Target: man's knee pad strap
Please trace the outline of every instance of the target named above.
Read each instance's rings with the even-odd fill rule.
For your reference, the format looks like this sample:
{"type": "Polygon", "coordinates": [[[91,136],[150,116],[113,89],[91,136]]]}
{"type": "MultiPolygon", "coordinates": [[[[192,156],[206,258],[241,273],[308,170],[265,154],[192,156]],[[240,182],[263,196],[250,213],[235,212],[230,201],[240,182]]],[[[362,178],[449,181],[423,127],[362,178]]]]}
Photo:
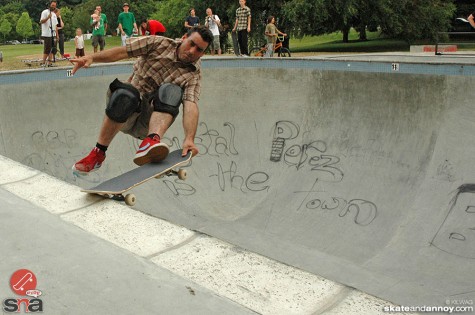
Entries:
{"type": "Polygon", "coordinates": [[[135,112],[139,109],[140,100],[135,94],[128,90],[120,88],[114,91],[110,97],[106,109],[106,113],[109,118],[116,122],[122,123],[126,122],[129,117],[135,112]]]}
{"type": "Polygon", "coordinates": [[[123,83],[117,79],[116,79],[110,84],[109,89],[111,94],[108,101],[106,108],[106,115],[111,119],[116,122],[123,123],[135,112],[139,111],[140,99],[140,92],[134,87],[131,84],[123,83]]]}
{"type": "Polygon", "coordinates": [[[175,119],[179,112],[179,105],[181,104],[183,95],[183,91],[181,87],[175,84],[165,83],[160,86],[158,90],[155,94],[153,98],[153,103],[154,111],[167,113],[172,115],[175,119]]]}

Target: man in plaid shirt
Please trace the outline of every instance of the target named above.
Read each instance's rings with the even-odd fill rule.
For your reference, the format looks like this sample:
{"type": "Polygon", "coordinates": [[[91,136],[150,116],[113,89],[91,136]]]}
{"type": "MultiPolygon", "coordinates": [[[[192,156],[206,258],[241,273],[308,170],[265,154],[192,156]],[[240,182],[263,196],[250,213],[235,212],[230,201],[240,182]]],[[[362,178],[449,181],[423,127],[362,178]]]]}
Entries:
{"type": "Polygon", "coordinates": [[[236,11],[236,19],[234,27],[232,31],[235,32],[237,31],[238,37],[238,41],[241,54],[247,56],[249,55],[248,50],[248,34],[251,29],[251,12],[250,8],[246,6],[246,0],[239,0],[240,7],[236,11]]]}
{"type": "Polygon", "coordinates": [[[143,140],[135,156],[134,161],[137,165],[161,161],[167,156],[169,149],[167,145],[159,141],[174,121],[179,112],[180,103],[183,103],[183,123],[185,137],[182,148],[184,157],[190,150],[194,156],[199,152],[193,140],[197,131],[199,113],[197,104],[200,93],[201,69],[201,59],[213,38],[212,32],[203,26],[198,26],[189,30],[181,40],[176,41],[165,37],[149,36],[131,40],[127,40],[126,46],[114,48],[79,58],[71,59],[74,64],[72,75],[81,68],[87,68],[94,62],[112,62],[133,57],[138,57],[133,67],[133,73],[128,83],[121,82],[117,79],[112,82],[109,87],[105,114],[96,145],[87,156],[76,163],[72,168],[75,173],[86,174],[99,168],[106,157],[105,152],[117,133],[121,131],[143,140]]]}

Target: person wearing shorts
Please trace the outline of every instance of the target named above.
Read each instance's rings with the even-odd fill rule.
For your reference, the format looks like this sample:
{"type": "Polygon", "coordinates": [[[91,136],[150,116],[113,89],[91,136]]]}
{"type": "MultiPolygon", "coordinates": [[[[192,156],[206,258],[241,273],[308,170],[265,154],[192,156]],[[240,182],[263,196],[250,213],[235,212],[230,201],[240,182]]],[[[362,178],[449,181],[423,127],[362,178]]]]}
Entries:
{"type": "Polygon", "coordinates": [[[175,120],[179,112],[180,107],[183,103],[183,115],[184,140],[182,144],[182,156],[191,151],[194,157],[199,152],[194,140],[198,124],[199,112],[197,105],[201,89],[201,58],[213,40],[213,36],[209,29],[203,26],[198,26],[191,29],[179,40],[175,40],[161,36],[146,36],[126,41],[126,46],[116,47],[94,54],[70,60],[74,64],[72,75],[82,67],[88,67],[94,62],[112,62],[134,57],[138,57],[133,67],[133,73],[128,82],[122,82],[117,79],[110,84],[107,95],[105,114],[99,134],[96,145],[86,157],[73,164],[73,172],[77,174],[87,174],[100,168],[106,156],[106,151],[116,135],[120,131],[142,140],[135,155],[134,162],[138,165],[161,161],[168,155],[169,149],[167,145],[161,141],[165,133],[175,120]]]}
{"type": "Polygon", "coordinates": [[[57,34],[57,26],[58,22],[56,14],[54,13],[56,9],[57,3],[56,1],[51,1],[48,9],[42,11],[40,20],[41,26],[41,38],[44,43],[43,57],[43,61],[42,65],[46,67],[46,60],[48,57],[48,66],[52,66],[53,56],[56,53],[53,49],[54,45],[54,39],[57,34]]]}
{"type": "Polygon", "coordinates": [[[218,51],[218,55],[221,55],[220,38],[220,33],[219,28],[220,24],[220,20],[218,16],[213,14],[212,10],[211,8],[207,8],[206,13],[207,14],[206,19],[205,25],[209,28],[212,33],[214,37],[214,39],[210,48],[211,55],[214,55],[215,51],[218,51]]]}
{"type": "Polygon", "coordinates": [[[108,23],[106,15],[101,12],[101,6],[96,6],[96,11],[98,11],[99,18],[96,22],[91,15],[90,21],[90,25],[93,26],[92,37],[92,44],[94,52],[95,54],[97,51],[98,46],[101,52],[102,51],[103,51],[105,47],[105,36],[107,28],[108,23]]]}

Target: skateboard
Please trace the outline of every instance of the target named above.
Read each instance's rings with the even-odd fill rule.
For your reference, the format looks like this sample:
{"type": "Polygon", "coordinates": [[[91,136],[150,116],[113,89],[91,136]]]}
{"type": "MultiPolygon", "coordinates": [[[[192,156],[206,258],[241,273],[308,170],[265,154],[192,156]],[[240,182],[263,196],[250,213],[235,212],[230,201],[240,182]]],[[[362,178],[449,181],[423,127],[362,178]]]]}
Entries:
{"type": "Polygon", "coordinates": [[[233,31],[232,30],[231,35],[232,35],[233,49],[236,56],[240,56],[240,48],[239,48],[237,32],[233,31]]]}
{"type": "Polygon", "coordinates": [[[42,60],[43,59],[29,59],[25,60],[22,60],[22,62],[23,62],[29,67],[33,67],[31,66],[35,65],[39,66],[41,64],[42,60]]]}
{"type": "MultiPolygon", "coordinates": [[[[42,59],[23,59],[22,62],[26,64],[28,67],[32,67],[34,65],[38,65],[39,67],[42,62],[42,59]]],[[[70,57],[70,54],[64,54],[64,58],[55,58],[54,62],[61,61],[69,61],[70,57]]]]}
{"type": "Polygon", "coordinates": [[[100,195],[104,197],[120,201],[124,201],[127,205],[132,206],[136,203],[136,198],[134,194],[123,194],[133,188],[142,184],[153,178],[160,178],[164,176],[178,176],[179,179],[184,180],[187,176],[186,169],[175,170],[181,166],[187,165],[191,160],[191,150],[186,156],[182,157],[182,150],[180,149],[169,153],[166,159],[157,163],[149,163],[136,168],[123,174],[108,180],[90,189],[82,189],[81,192],[92,194],[100,195]]]}

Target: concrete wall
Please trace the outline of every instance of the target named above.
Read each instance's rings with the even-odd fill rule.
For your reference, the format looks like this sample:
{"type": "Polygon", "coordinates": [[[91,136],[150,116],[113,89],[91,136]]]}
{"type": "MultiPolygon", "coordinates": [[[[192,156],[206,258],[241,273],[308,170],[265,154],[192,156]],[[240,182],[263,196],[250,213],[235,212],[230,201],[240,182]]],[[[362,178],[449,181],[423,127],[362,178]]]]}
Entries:
{"type": "MultiPolygon", "coordinates": [[[[228,60],[204,60],[202,96],[200,102],[201,117],[196,139],[200,152],[188,169],[189,177],[186,183],[173,178],[154,181],[135,189],[138,200],[136,208],[144,212],[217,237],[248,249],[394,302],[407,305],[443,305],[452,296],[462,299],[475,298],[473,289],[475,249],[473,200],[475,166],[472,162],[475,155],[473,89],[475,79],[471,76],[425,75],[411,73],[344,71],[345,61],[335,71],[320,61],[228,60]]],[[[10,83],[0,85],[0,110],[1,154],[83,187],[89,187],[134,167],[131,160],[139,142],[122,134],[114,140],[103,168],[89,177],[76,179],[70,172],[72,164],[87,153],[95,143],[104,108],[105,93],[108,83],[116,77],[127,79],[131,64],[107,67],[100,66],[80,72],[76,77],[68,78],[65,69],[40,72],[48,80],[38,82],[39,71],[4,75],[3,80],[10,83]]],[[[183,139],[180,117],[165,138],[173,149],[178,149],[183,139]]]]}

